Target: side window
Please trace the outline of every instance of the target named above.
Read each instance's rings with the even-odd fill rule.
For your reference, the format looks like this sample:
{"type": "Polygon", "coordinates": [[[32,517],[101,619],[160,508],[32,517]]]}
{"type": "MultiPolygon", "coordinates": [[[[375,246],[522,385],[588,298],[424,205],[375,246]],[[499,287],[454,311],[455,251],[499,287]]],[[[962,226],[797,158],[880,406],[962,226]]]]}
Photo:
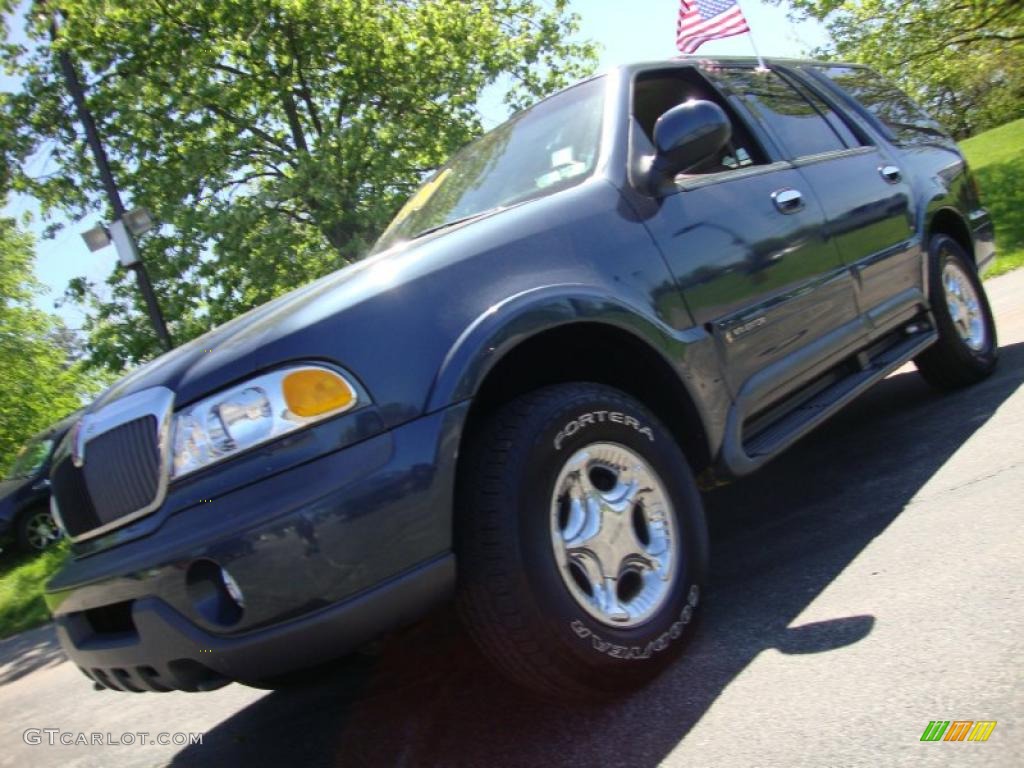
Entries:
{"type": "Polygon", "coordinates": [[[45,439],[32,441],[22,448],[11,466],[5,479],[19,478],[29,476],[37,472],[45,463],[53,446],[53,441],[50,437],[45,439]]]}
{"type": "Polygon", "coordinates": [[[759,71],[735,68],[722,70],[720,76],[728,87],[771,132],[794,157],[801,157],[839,150],[860,144],[846,125],[820,98],[805,90],[798,90],[775,71],[759,71]]]}
{"type": "Polygon", "coordinates": [[[719,154],[699,168],[691,170],[688,176],[718,173],[768,162],[767,156],[752,136],[745,123],[739,119],[732,108],[698,72],[691,68],[678,68],[670,70],[643,73],[634,81],[632,104],[633,116],[648,141],[653,142],[653,126],[663,114],[678,105],[690,100],[707,100],[718,104],[728,115],[732,124],[732,138],[719,154]]]}
{"type": "Polygon", "coordinates": [[[805,97],[824,118],[847,147],[854,147],[866,144],[853,131],[844,118],[831,107],[819,96],[808,89],[802,84],[789,82],[805,97]]]}
{"type": "Polygon", "coordinates": [[[872,70],[863,67],[830,66],[814,68],[827,77],[865,109],[886,129],[892,139],[904,143],[916,143],[948,138],[942,127],[901,91],[872,70]]]}

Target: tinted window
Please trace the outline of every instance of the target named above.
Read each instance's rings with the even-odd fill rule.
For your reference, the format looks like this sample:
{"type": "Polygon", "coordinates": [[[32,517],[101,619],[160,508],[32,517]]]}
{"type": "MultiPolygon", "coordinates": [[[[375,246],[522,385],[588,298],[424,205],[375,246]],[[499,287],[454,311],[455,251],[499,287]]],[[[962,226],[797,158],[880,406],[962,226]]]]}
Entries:
{"type": "Polygon", "coordinates": [[[795,157],[799,157],[845,149],[848,145],[825,117],[831,111],[819,98],[816,105],[810,99],[811,93],[801,93],[774,71],[756,71],[749,69],[729,69],[721,73],[727,85],[768,128],[781,144],[795,157]]]}
{"type": "Polygon", "coordinates": [[[940,125],[928,115],[901,91],[872,70],[860,67],[833,66],[816,68],[851,96],[886,128],[891,138],[906,143],[933,141],[937,138],[948,138],[940,125]]]}
{"type": "Polygon", "coordinates": [[[864,143],[854,133],[843,117],[834,110],[819,96],[802,85],[790,82],[804,96],[826,120],[845,145],[849,147],[855,147],[864,143]]]}

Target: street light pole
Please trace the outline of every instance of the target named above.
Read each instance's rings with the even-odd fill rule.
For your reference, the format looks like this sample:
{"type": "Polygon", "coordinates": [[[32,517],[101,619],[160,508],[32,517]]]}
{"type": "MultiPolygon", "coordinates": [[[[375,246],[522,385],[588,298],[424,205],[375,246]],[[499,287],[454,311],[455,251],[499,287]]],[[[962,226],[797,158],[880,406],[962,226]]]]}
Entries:
{"type": "MultiPolygon", "coordinates": [[[[124,224],[125,209],[111,171],[106,153],[101,141],[95,121],[85,101],[84,89],[70,55],[62,49],[57,55],[67,89],[75,105],[78,117],[83,127],[114,218],[109,229],[122,264],[134,270],[139,289],[145,301],[152,324],[163,349],[168,352],[172,347],[172,341],[145,266],[141,258],[133,235],[124,224]]],[[[51,21],[50,32],[52,41],[56,42],[58,30],[57,21],[55,17],[51,21]]]]}

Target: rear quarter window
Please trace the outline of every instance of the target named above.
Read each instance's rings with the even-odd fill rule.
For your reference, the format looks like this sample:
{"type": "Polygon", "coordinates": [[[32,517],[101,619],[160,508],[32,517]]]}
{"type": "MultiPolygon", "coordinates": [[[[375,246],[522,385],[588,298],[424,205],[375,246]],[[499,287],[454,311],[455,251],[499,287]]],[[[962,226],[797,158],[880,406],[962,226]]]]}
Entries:
{"type": "Polygon", "coordinates": [[[824,75],[862,107],[874,120],[890,140],[905,144],[926,143],[950,140],[948,135],[939,124],[905,94],[877,73],[867,68],[850,66],[821,66],[813,68],[824,75]]]}

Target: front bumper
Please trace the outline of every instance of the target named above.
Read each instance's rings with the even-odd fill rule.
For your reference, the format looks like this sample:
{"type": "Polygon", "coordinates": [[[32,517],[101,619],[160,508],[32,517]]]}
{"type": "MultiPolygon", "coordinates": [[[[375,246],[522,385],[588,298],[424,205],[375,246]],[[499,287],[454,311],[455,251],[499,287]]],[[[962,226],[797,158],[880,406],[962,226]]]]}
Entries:
{"type": "Polygon", "coordinates": [[[206,499],[169,516],[151,534],[70,562],[48,585],[46,597],[65,653],[92,679],[105,687],[123,690],[206,690],[233,680],[257,682],[341,656],[385,632],[411,622],[451,596],[454,585],[454,559],[451,553],[451,498],[457,436],[466,408],[456,406],[222,495],[206,499]],[[242,592],[241,610],[213,577],[226,569],[242,592]]]}
{"type": "Polygon", "coordinates": [[[56,622],[57,634],[66,653],[88,678],[106,688],[133,692],[182,690],[187,691],[212,690],[233,681],[258,683],[288,672],[327,661],[364,644],[390,629],[410,623],[448,596],[454,583],[454,557],[447,553],[357,597],[296,620],[237,637],[225,637],[202,630],[156,596],[134,601],[131,607],[131,631],[118,634],[98,635],[82,613],[60,617],[56,622]]]}

